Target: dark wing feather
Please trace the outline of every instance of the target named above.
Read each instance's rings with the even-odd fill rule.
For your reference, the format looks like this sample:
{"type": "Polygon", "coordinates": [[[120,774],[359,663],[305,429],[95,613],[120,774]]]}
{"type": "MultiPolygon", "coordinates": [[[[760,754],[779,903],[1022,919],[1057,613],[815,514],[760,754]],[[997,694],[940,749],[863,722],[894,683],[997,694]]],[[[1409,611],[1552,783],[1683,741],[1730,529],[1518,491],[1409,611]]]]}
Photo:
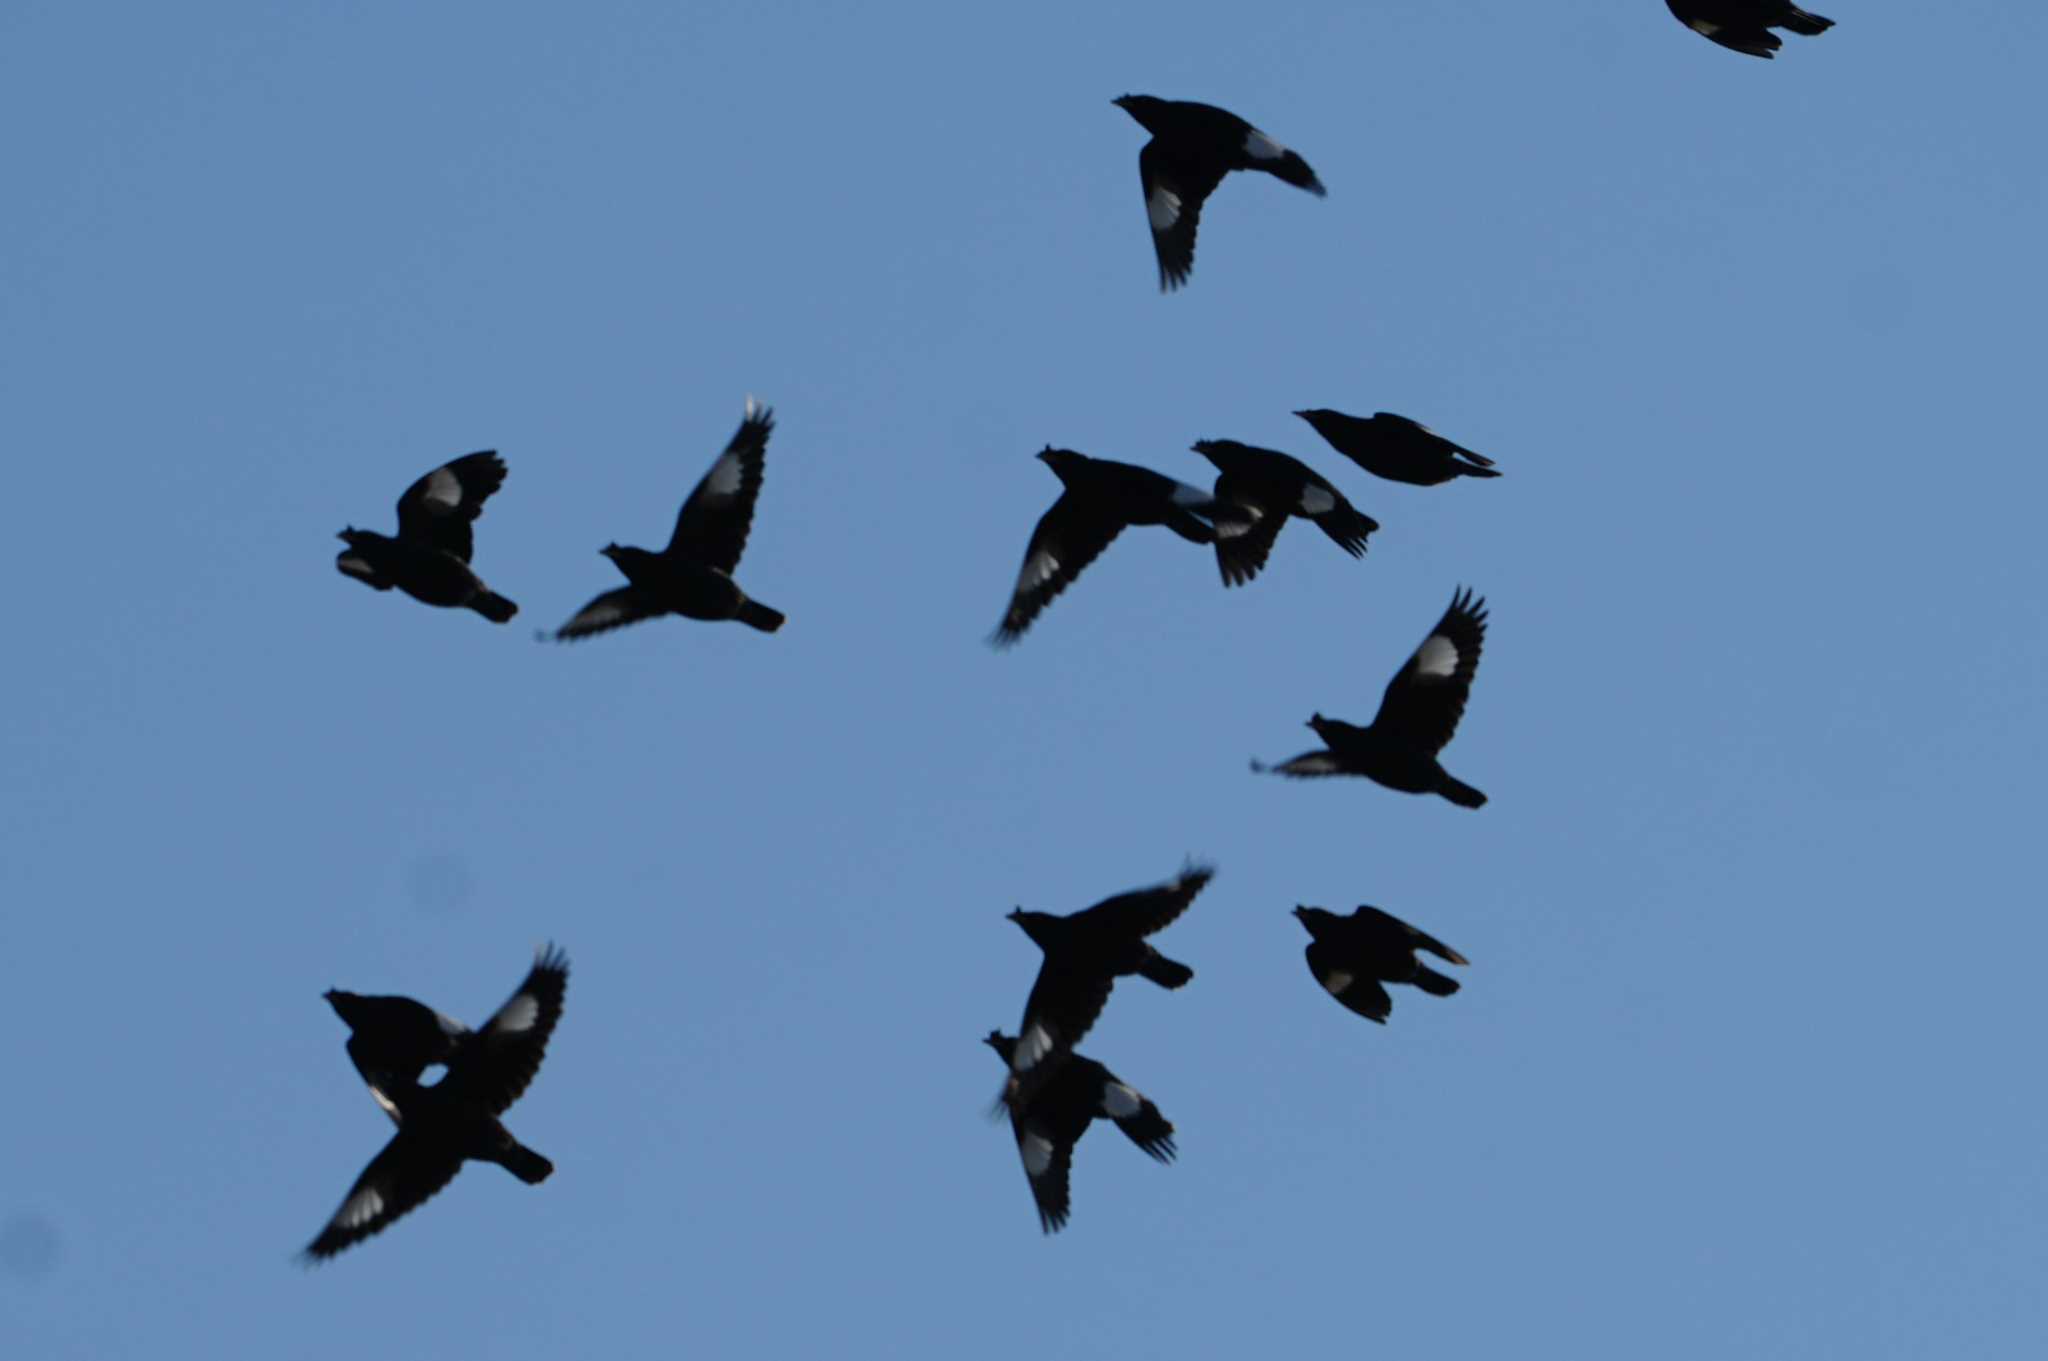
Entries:
{"type": "Polygon", "coordinates": [[[501,487],[506,475],[506,465],[494,451],[484,451],[460,457],[426,474],[412,484],[398,502],[398,538],[447,551],[467,563],[472,555],[472,524],[481,513],[483,502],[501,487]]]}
{"type": "Polygon", "coordinates": [[[629,625],[665,613],[667,608],[649,592],[637,586],[629,585],[602,594],[592,600],[553,634],[556,640],[573,640],[629,625]]]}
{"type": "Polygon", "coordinates": [[[550,1036],[562,1014],[569,966],[565,954],[550,944],[539,953],[533,967],[513,996],[481,1027],[470,1036],[450,1061],[444,1082],[451,1092],[501,1115],[522,1094],[540,1068],[550,1036]]]}
{"type": "Polygon", "coordinates": [[[1487,616],[1484,602],[1465,589],[1456,595],[1440,622],[1389,683],[1372,727],[1397,735],[1417,749],[1434,755],[1449,742],[1464,711],[1481,653],[1487,616]]]}
{"type": "Polygon", "coordinates": [[[1315,940],[1306,947],[1305,955],[1312,974],[1320,985],[1345,1007],[1373,1021],[1384,1023],[1391,1011],[1391,999],[1379,981],[1350,966],[1341,948],[1323,940],[1315,940]]]}
{"type": "Polygon", "coordinates": [[[1013,1130],[1043,1231],[1048,1234],[1059,1231],[1068,1220],[1070,1202],[1070,1171],[1074,1141],[1052,1130],[1044,1123],[1029,1116],[1012,1116],[1013,1130]],[[1034,1162],[1040,1160],[1038,1169],[1034,1171],[1034,1162]]]}
{"type": "Polygon", "coordinates": [[[1421,949],[1435,954],[1449,962],[1460,965],[1469,965],[1469,960],[1429,934],[1389,913],[1367,905],[1361,905],[1355,915],[1361,919],[1376,922],[1393,943],[1415,949],[1421,949]]]}
{"type": "Polygon", "coordinates": [[[1019,1081],[1013,1096],[1019,1104],[1028,1104],[1035,1092],[1060,1069],[1060,1062],[1087,1033],[1103,1012],[1113,987],[1113,975],[1091,971],[1080,971],[1058,964],[1050,954],[1042,965],[1027,1000],[1017,1042],[1012,1051],[1011,1066],[1019,1081]]]}
{"type": "Polygon", "coordinates": [[[1220,573],[1226,588],[1250,582],[1262,570],[1287,519],[1286,508],[1275,509],[1251,496],[1230,487],[1231,479],[1227,474],[1216,479],[1215,493],[1218,499],[1249,510],[1253,517],[1249,523],[1221,518],[1216,523],[1215,549],[1220,573]]]}
{"type": "Polygon", "coordinates": [[[1156,138],[1145,145],[1140,152],[1141,183],[1159,267],[1161,292],[1170,291],[1186,283],[1192,269],[1200,211],[1204,201],[1222,181],[1223,169],[1192,166],[1162,150],[1156,138]]]}
{"type": "Polygon", "coordinates": [[[766,445],[774,425],[772,411],[748,399],[744,420],[720,456],[683,505],[665,554],[695,561],[731,575],[736,568],[745,547],[763,477],[766,445]]]}
{"type": "Polygon", "coordinates": [[[1029,542],[1009,607],[990,641],[1000,648],[1015,644],[1039,614],[1099,556],[1124,528],[1122,522],[1095,512],[1071,492],[1064,492],[1040,519],[1029,542]]]}
{"type": "Polygon", "coordinates": [[[1107,930],[1134,937],[1148,936],[1162,929],[1180,916],[1216,873],[1211,865],[1190,864],[1173,880],[1158,886],[1117,895],[1072,915],[1071,920],[1078,924],[1085,923],[1090,930],[1107,930]]]}
{"type": "Polygon", "coordinates": [[[302,1254],[309,1262],[325,1259],[377,1233],[437,1194],[459,1171],[462,1159],[450,1149],[433,1145],[401,1129],[363,1171],[328,1224],[302,1254]]]}

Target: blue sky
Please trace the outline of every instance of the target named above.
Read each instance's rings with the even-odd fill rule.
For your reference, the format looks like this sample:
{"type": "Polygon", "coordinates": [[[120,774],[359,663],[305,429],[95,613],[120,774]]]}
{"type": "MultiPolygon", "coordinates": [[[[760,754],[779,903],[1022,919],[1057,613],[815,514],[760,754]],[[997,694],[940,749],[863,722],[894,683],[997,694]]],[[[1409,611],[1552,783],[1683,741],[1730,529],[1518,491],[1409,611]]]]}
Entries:
{"type": "Polygon", "coordinates": [[[2036,1354],[2048,1323],[2037,856],[2048,639],[2039,602],[2042,18],[2032,6],[1822,4],[1839,27],[1761,63],[1690,36],[1653,0],[1625,4],[952,6],[580,5],[77,7],[21,1],[0,10],[0,394],[13,529],[0,543],[13,643],[0,677],[0,883],[12,973],[0,1000],[10,1091],[0,1141],[0,1339],[19,1357],[443,1354],[1245,1355],[1252,1349],[1689,1358],[2036,1354]],[[549,938],[575,962],[564,1023],[510,1125],[560,1170],[537,1190],[474,1166],[426,1209],[317,1272],[290,1265],[389,1130],[349,1069],[324,988],[405,992],[479,1021],[549,938]],[[1220,875],[1160,944],[1198,972],[1179,994],[1127,985],[1083,1048],[1157,1099],[1180,1133],[1171,1169],[1098,1129],[1078,1150],[1071,1227],[1043,1240],[1007,1130],[981,1117],[1001,1073],[978,1037],[1015,1023],[1039,956],[1003,912],[1070,909],[1167,876],[1194,854],[1220,875]],[[1209,557],[1154,529],[1121,539],[1009,654],[985,647],[1054,479],[1030,455],[1052,442],[1198,479],[1203,436],[1274,445],[1309,460],[1384,526],[1361,563],[1297,526],[1250,588],[1224,593],[1209,557]],[[741,582],[791,617],[780,635],[666,620],[569,648],[532,641],[615,580],[603,543],[659,543],[753,392],[779,417],[741,582]],[[1493,798],[1476,814],[1351,782],[1292,785],[1245,769],[1303,749],[1312,710],[1359,719],[1462,582],[1492,603],[1485,664],[1447,765],[1493,798]],[[1158,295],[1123,92],[1219,102],[1306,155],[1329,199],[1238,175],[1209,202],[1192,286],[1158,295]],[[331,567],[343,524],[381,526],[412,477],[480,447],[511,465],[478,530],[477,567],[523,611],[507,628],[366,591],[331,567]],[[1399,991],[1384,1031],[1332,1005],[1303,966],[1297,903],[1387,907],[1471,956],[1455,999],[1399,991]],[[1424,490],[1371,481],[1287,413],[1303,405],[1406,412],[1498,459],[1504,478],[1424,490]]]}

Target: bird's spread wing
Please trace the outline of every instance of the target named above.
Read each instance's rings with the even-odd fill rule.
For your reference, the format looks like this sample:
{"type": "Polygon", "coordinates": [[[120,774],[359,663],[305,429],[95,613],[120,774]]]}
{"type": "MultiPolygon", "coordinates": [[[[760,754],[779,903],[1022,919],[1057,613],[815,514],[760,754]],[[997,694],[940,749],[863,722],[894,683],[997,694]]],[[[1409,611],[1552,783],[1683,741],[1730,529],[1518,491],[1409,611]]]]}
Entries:
{"type": "Polygon", "coordinates": [[[735,570],[746,544],[764,472],[766,446],[774,425],[772,411],[749,398],[743,421],[721,455],[682,506],[666,553],[684,557],[729,574],[735,570]]]}
{"type": "Polygon", "coordinates": [[[1050,1234],[1063,1227],[1069,1215],[1070,1195],[1069,1187],[1073,1140],[1062,1137],[1045,1123],[1030,1116],[1013,1114],[1012,1122],[1019,1152],[1044,1232],[1050,1234]]]}
{"type": "Polygon", "coordinates": [[[1322,940],[1310,942],[1305,951],[1309,968],[1319,984],[1346,1008],[1377,1022],[1384,1023],[1391,1010],[1391,1000],[1385,989],[1377,980],[1355,972],[1346,965],[1340,949],[1322,940]]]}
{"type": "Polygon", "coordinates": [[[1099,1018],[1109,998],[1114,980],[1109,974],[1079,971],[1060,966],[1048,955],[1029,993],[1019,1034],[1011,1056],[1015,1101],[1025,1105],[1099,1018]]]}
{"type": "Polygon", "coordinates": [[[1230,478],[1226,475],[1218,478],[1215,489],[1216,499],[1247,512],[1247,519],[1224,517],[1216,520],[1215,550],[1221,576],[1226,587],[1243,584],[1253,579],[1264,566],[1287,518],[1286,510],[1277,511],[1251,496],[1229,487],[1230,478]]]}
{"type": "Polygon", "coordinates": [[[1214,867],[1190,863],[1176,878],[1161,885],[1114,896],[1073,915],[1074,922],[1134,937],[1148,936],[1162,929],[1179,917],[1214,876],[1214,867]]]}
{"type": "Polygon", "coordinates": [[[1487,615],[1484,602],[1465,590],[1457,594],[1440,622],[1388,685],[1373,726],[1400,735],[1418,749],[1435,754],[1450,741],[1464,710],[1480,658],[1487,615]]]}
{"type": "Polygon", "coordinates": [[[1303,753],[1277,765],[1268,765],[1255,759],[1251,763],[1254,772],[1277,774],[1293,778],[1308,778],[1343,775],[1350,773],[1332,751],[1319,749],[1303,753]]]}
{"type": "Polygon", "coordinates": [[[1139,161],[1147,214],[1158,260],[1162,292],[1184,285],[1192,269],[1199,216],[1202,204],[1221,182],[1222,171],[1194,168],[1163,152],[1155,138],[1141,149],[1139,161]]]}
{"type": "Polygon", "coordinates": [[[328,1224],[303,1252],[307,1260],[323,1260],[378,1232],[440,1192],[460,1169],[460,1156],[444,1148],[431,1147],[401,1129],[363,1171],[328,1224]]]}
{"type": "Polygon", "coordinates": [[[1422,949],[1435,954],[1449,962],[1461,965],[1470,964],[1466,958],[1440,941],[1410,924],[1382,910],[1362,904],[1357,913],[1359,917],[1375,921],[1395,940],[1412,948],[1422,949]]]}
{"type": "Polygon", "coordinates": [[[648,592],[637,586],[629,585],[598,595],[555,632],[556,640],[573,640],[632,624],[665,613],[665,607],[648,592]]]}
{"type": "Polygon", "coordinates": [[[506,475],[506,465],[494,451],[484,451],[460,457],[424,475],[410,486],[398,503],[398,537],[444,550],[467,562],[472,555],[472,524],[481,512],[483,502],[501,487],[506,475]]]}
{"type": "Polygon", "coordinates": [[[1163,1163],[1171,1162],[1177,1154],[1173,1125],[1166,1120],[1153,1102],[1106,1070],[1103,1070],[1100,1111],[1114,1121],[1132,1142],[1154,1159],[1163,1163]]]}
{"type": "Polygon", "coordinates": [[[508,1001],[468,1039],[450,1060],[445,1081],[456,1092],[487,1107],[494,1114],[502,1114],[526,1089],[541,1065],[550,1036],[562,1014],[569,966],[564,952],[551,945],[541,951],[528,975],[508,1001]]]}
{"type": "Polygon", "coordinates": [[[1039,520],[1028,545],[1009,607],[990,641],[1000,648],[1014,644],[1050,602],[1065,590],[1123,529],[1122,523],[1091,511],[1070,492],[1065,492],[1039,520]]]}

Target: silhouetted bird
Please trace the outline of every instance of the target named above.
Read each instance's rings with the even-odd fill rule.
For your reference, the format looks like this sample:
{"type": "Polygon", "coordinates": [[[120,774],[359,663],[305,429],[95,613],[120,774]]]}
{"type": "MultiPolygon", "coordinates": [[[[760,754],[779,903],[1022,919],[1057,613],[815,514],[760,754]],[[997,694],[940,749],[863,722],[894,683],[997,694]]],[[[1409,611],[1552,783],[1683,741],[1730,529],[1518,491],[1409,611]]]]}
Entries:
{"type": "Polygon", "coordinates": [[[556,640],[576,639],[670,613],[701,620],[737,620],[760,631],[774,632],[786,621],[784,614],[749,598],[731,578],[746,544],[763,475],[766,443],[773,428],[772,412],[748,398],[742,423],[721,455],[681,508],[670,542],[660,553],[610,543],[602,551],[631,583],[596,597],[555,633],[556,640]]]}
{"type": "Polygon", "coordinates": [[[1221,502],[1209,493],[1146,468],[1049,447],[1037,455],[1065,484],[1061,495],[1039,521],[1030,539],[1008,611],[989,641],[999,648],[1015,644],[1036,617],[1128,526],[1162,524],[1190,542],[1202,545],[1214,544],[1223,528],[1249,528],[1250,514],[1221,502]]]}
{"type": "Polygon", "coordinates": [[[508,622],[518,611],[515,602],[492,592],[468,565],[472,552],[472,523],[480,515],[483,502],[503,484],[507,466],[495,452],[485,451],[460,457],[426,474],[412,484],[397,503],[398,533],[395,538],[348,526],[337,536],[350,545],[337,556],[337,570],[383,592],[395,586],[422,603],[445,607],[467,607],[496,623],[508,622]]]}
{"type": "Polygon", "coordinates": [[[1486,802],[1486,795],[1448,774],[1437,756],[1453,735],[1464,710],[1480,656],[1487,616],[1484,603],[1467,590],[1457,594],[1440,622],[1387,686],[1378,712],[1370,725],[1363,728],[1315,714],[1308,722],[1329,749],[1308,752],[1270,768],[1255,760],[1252,769],[1297,777],[1359,775],[1396,790],[1413,793],[1437,793],[1461,807],[1478,808],[1486,802]]]}
{"type": "Polygon", "coordinates": [[[1145,940],[1181,915],[1214,875],[1213,866],[1190,864],[1174,879],[1160,886],[1118,894],[1093,906],[1065,916],[1016,909],[1007,915],[1044,951],[1044,959],[1027,1001],[1012,1063],[1013,1077],[1005,1098],[1015,1104],[1021,1091],[1029,1093],[1058,1065],[1047,1061],[1067,1055],[1100,1016],[1117,977],[1137,974],[1167,989],[1179,989],[1193,978],[1192,969],[1161,954],[1145,940]]]}
{"type": "Polygon", "coordinates": [[[1337,1001],[1356,1013],[1384,1025],[1392,1002],[1382,983],[1407,983],[1439,997],[1457,993],[1460,983],[1421,964],[1415,952],[1424,949],[1455,965],[1467,965],[1467,959],[1431,936],[1377,908],[1361,905],[1350,916],[1341,916],[1317,907],[1297,906],[1293,913],[1314,938],[1304,952],[1313,976],[1337,1001]]]}
{"type": "Polygon", "coordinates": [[[1214,488],[1217,499],[1249,509],[1255,518],[1246,526],[1219,524],[1216,545],[1218,563],[1226,588],[1250,581],[1263,568],[1275,540],[1290,515],[1297,515],[1318,525],[1336,543],[1355,558],[1365,554],[1368,536],[1379,528],[1378,522],[1356,510],[1332,485],[1305,464],[1283,453],[1227,440],[1201,440],[1191,447],[1220,469],[1214,488]]]}
{"type": "Polygon", "coordinates": [[[1816,36],[1834,25],[1832,20],[1805,11],[1788,0],[1667,0],[1668,9],[1688,28],[1731,50],[1771,60],[1783,41],[1769,30],[1777,27],[1804,36],[1816,36]]]}
{"type": "MultiPolygon", "coordinates": [[[[1175,1157],[1174,1126],[1162,1116],[1156,1105],[1101,1064],[1073,1053],[1057,1073],[1008,1113],[1044,1233],[1051,1234],[1064,1226],[1070,1213],[1069,1178],[1073,1148],[1095,1118],[1111,1118],[1138,1147],[1159,1162],[1168,1164],[1175,1157]]],[[[1016,1040],[995,1030],[984,1040],[1007,1064],[1012,1062],[1016,1040]]]]}
{"type": "Polygon", "coordinates": [[[424,1021],[443,1029],[430,1010],[407,999],[328,993],[328,999],[356,1031],[348,1046],[374,1097],[399,1130],[359,1176],[330,1222],[304,1251],[309,1260],[325,1259],[376,1233],[438,1193],[468,1160],[496,1162],[530,1185],[545,1180],[554,1168],[548,1159],[521,1144],[498,1119],[532,1082],[562,1009],[568,966],[565,955],[551,946],[542,951],[524,983],[481,1031],[439,1039],[423,1030],[424,1021]],[[443,1054],[448,1070],[437,1083],[425,1087],[402,1075],[416,1058],[424,1068],[429,1051],[443,1054]]]}
{"type": "Polygon", "coordinates": [[[1304,159],[1233,113],[1199,102],[1165,100],[1145,95],[1125,95],[1113,101],[1153,135],[1140,152],[1139,163],[1147,213],[1158,259],[1162,293],[1185,284],[1192,268],[1199,216],[1203,203],[1230,170],[1260,170],[1322,197],[1326,190],[1304,159]]]}
{"type": "Polygon", "coordinates": [[[1375,475],[1388,480],[1423,486],[1435,485],[1460,477],[1491,478],[1500,476],[1491,460],[1449,441],[1419,423],[1393,413],[1379,412],[1368,420],[1327,409],[1309,409],[1293,413],[1307,421],[1332,447],[1375,475]]]}
{"type": "Polygon", "coordinates": [[[458,1052],[475,1051],[475,1061],[493,1068],[511,1067],[523,1071],[522,1088],[538,1067],[540,1052],[531,1042],[537,1032],[543,1045],[561,1013],[567,980],[566,963],[557,952],[543,952],[517,990],[478,1031],[408,996],[360,995],[333,988],[323,996],[352,1031],[346,1049],[360,1074],[371,1085],[416,1083],[428,1065],[452,1063],[458,1052]],[[529,1054],[532,1068],[519,1068],[529,1054]]]}

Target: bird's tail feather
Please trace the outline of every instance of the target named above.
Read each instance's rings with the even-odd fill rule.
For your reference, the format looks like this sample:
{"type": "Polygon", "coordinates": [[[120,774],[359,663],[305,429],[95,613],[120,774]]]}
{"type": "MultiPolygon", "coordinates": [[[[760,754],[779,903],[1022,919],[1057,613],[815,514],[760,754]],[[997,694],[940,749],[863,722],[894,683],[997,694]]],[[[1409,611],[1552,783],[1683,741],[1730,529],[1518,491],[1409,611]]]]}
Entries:
{"type": "Polygon", "coordinates": [[[1475,809],[1484,805],[1487,801],[1487,796],[1476,789],[1450,776],[1446,773],[1437,787],[1437,792],[1459,807],[1475,809]]]}
{"type": "Polygon", "coordinates": [[[1435,996],[1449,996],[1459,991],[1460,983],[1456,980],[1434,971],[1426,966],[1418,965],[1412,982],[1420,989],[1435,996]]]}
{"type": "Polygon", "coordinates": [[[742,604],[736,617],[741,622],[760,631],[772,633],[779,629],[787,619],[784,614],[749,598],[742,604]]]}
{"type": "Polygon", "coordinates": [[[1327,191],[1307,162],[1297,153],[1290,150],[1276,162],[1259,166],[1290,184],[1308,191],[1318,196],[1326,196],[1327,191]]]}
{"type": "Polygon", "coordinates": [[[1194,971],[1189,967],[1155,952],[1139,968],[1140,975],[1166,989],[1177,989],[1188,983],[1194,977],[1194,971]]]}
{"type": "Polygon", "coordinates": [[[514,1143],[504,1154],[501,1164],[527,1184],[537,1184],[547,1179],[554,1169],[552,1161],[520,1144],[514,1143]]]}
{"type": "Polygon", "coordinates": [[[1816,36],[1834,25],[1833,20],[1807,12],[1794,6],[1783,21],[1783,26],[1790,31],[1805,36],[1816,36]]]}
{"type": "Polygon", "coordinates": [[[469,603],[471,608],[492,622],[505,624],[517,614],[518,606],[510,599],[492,592],[486,591],[473,597],[469,603]]]}

